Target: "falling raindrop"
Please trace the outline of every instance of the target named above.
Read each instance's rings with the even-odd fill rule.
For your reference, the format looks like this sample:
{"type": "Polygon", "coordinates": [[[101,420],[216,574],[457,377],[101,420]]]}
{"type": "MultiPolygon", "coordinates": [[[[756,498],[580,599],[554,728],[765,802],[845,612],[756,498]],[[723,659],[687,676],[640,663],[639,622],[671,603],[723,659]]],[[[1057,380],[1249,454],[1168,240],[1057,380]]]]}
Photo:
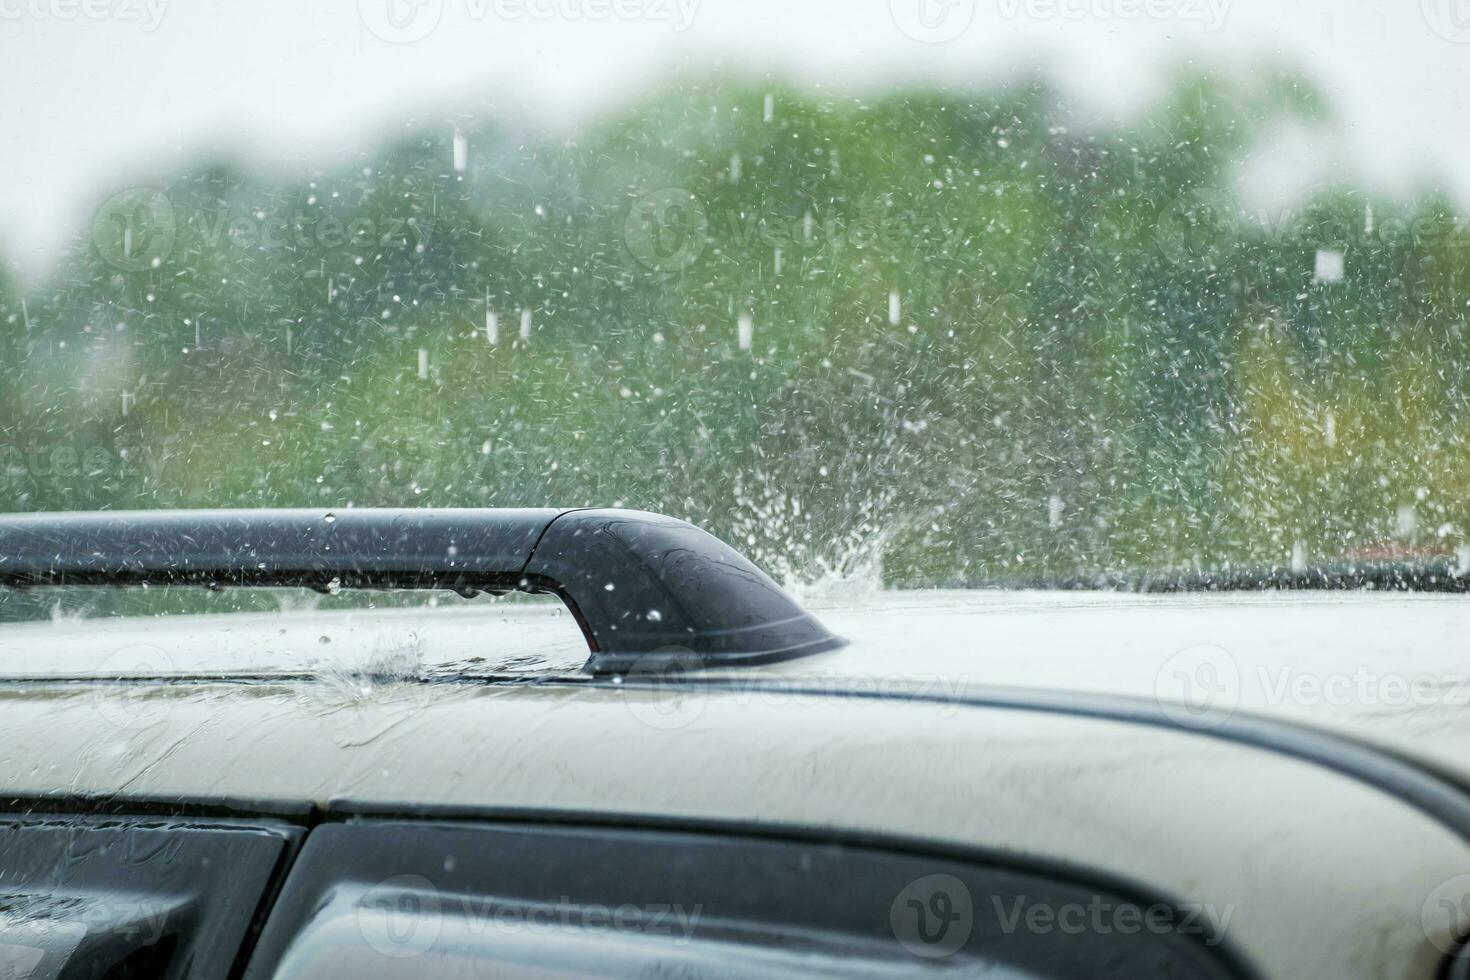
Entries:
{"type": "Polygon", "coordinates": [[[1407,537],[1413,535],[1419,524],[1418,512],[1413,504],[1404,504],[1397,508],[1395,516],[1395,527],[1397,534],[1401,537],[1407,537]]]}
{"type": "Polygon", "coordinates": [[[459,129],[454,130],[452,144],[453,168],[456,173],[462,173],[467,169],[468,146],[465,134],[459,129]]]}
{"type": "Polygon", "coordinates": [[[1342,251],[1322,249],[1317,251],[1315,256],[1313,281],[1321,283],[1337,283],[1342,281],[1344,277],[1344,255],[1342,251]]]}

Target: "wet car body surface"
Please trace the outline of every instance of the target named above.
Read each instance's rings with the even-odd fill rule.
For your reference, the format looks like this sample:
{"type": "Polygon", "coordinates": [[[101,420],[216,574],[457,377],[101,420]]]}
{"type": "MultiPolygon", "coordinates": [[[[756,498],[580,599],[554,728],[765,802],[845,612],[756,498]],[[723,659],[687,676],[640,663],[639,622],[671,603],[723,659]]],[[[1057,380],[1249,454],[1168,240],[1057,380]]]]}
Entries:
{"type": "Polygon", "coordinates": [[[1460,904],[1470,892],[1470,766],[1463,761],[1464,709],[1451,688],[1453,644],[1405,644],[1402,636],[1461,636],[1469,613],[1450,595],[1167,595],[950,592],[878,592],[808,604],[841,646],[779,661],[730,666],[658,652],[651,669],[589,670],[585,633],[547,607],[330,613],[45,623],[7,629],[0,686],[8,740],[0,765],[7,815],[0,860],[11,884],[0,937],[10,961],[40,976],[111,976],[131,961],[161,976],[630,976],[655,966],[700,976],[857,975],[1434,977],[1453,966],[1460,904]]]}

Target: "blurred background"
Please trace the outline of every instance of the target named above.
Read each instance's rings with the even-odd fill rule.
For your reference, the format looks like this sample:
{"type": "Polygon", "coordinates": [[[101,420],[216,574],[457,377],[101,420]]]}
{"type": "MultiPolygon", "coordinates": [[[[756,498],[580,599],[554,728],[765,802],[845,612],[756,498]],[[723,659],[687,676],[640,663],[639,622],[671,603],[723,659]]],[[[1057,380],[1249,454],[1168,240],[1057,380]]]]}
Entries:
{"type": "Polygon", "coordinates": [[[730,540],[787,584],[954,585],[1127,570],[1298,564],[1341,557],[1470,553],[1470,226],[1470,5],[1463,0],[802,0],[335,0],[305,8],[292,0],[0,0],[0,69],[7,105],[0,176],[0,510],[242,506],[630,506],[683,516],[730,540]]]}

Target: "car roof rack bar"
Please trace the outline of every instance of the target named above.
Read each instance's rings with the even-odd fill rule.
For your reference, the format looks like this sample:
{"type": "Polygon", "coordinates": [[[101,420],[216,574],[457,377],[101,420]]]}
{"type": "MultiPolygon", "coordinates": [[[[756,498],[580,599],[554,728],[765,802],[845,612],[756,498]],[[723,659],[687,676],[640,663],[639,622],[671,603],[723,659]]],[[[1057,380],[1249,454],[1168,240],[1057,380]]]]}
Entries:
{"type": "Polygon", "coordinates": [[[467,595],[516,591],[556,594],[566,603],[586,637],[591,654],[585,669],[595,674],[771,663],[834,649],[844,645],[748,560],[713,536],[683,521],[639,511],[586,509],[341,509],[154,511],[0,515],[0,587],[197,585],[209,587],[302,587],[328,592],[344,589],[451,589],[467,595]]]}

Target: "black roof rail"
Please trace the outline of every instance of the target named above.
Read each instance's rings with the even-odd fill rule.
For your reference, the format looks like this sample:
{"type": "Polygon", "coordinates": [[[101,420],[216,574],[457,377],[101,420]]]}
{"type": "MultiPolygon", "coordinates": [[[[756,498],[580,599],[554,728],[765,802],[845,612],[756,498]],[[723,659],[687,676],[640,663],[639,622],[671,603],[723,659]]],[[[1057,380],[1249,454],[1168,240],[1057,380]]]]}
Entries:
{"type": "Polygon", "coordinates": [[[738,552],[691,524],[647,512],[597,509],[352,509],[336,510],[246,510],[152,511],[0,515],[0,586],[87,585],[186,585],[347,589],[449,589],[465,593],[518,591],[556,594],[566,603],[585,635],[591,652],[586,669],[595,674],[621,673],[644,668],[733,666],[774,662],[834,649],[844,644],[738,552]]]}

